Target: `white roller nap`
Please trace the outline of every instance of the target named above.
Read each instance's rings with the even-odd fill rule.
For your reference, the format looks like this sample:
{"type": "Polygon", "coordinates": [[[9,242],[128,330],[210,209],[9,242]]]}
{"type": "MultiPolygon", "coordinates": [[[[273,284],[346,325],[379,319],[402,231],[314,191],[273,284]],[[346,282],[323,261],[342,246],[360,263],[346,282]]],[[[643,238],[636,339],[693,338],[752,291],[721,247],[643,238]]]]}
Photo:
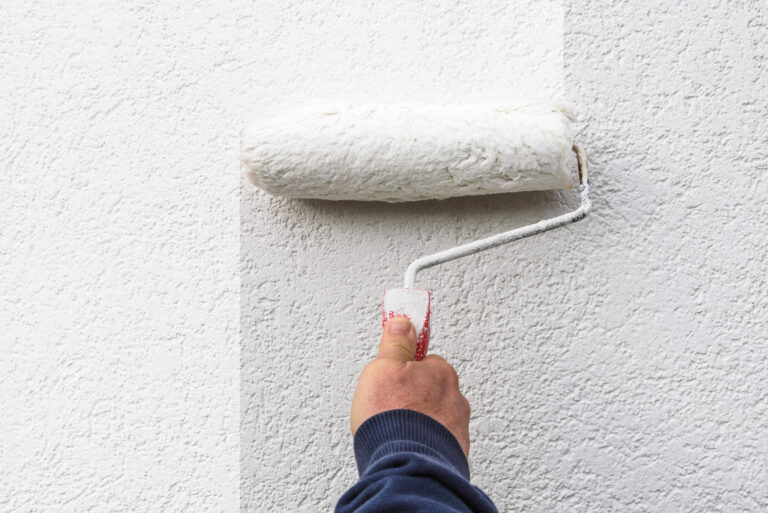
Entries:
{"type": "Polygon", "coordinates": [[[307,105],[289,108],[261,118],[250,124],[242,133],[242,159],[251,182],[270,194],[296,198],[315,198],[333,200],[366,200],[396,202],[522,191],[572,188],[569,163],[573,158],[569,115],[564,106],[557,102],[543,103],[516,101],[503,104],[429,105],[365,105],[324,107],[307,105]]]}

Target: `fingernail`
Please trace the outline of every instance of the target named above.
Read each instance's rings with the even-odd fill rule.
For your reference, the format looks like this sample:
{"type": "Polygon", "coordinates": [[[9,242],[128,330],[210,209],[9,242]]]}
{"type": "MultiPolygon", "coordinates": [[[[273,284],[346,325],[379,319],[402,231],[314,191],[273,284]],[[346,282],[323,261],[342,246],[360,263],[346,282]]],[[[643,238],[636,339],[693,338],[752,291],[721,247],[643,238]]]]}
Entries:
{"type": "Polygon", "coordinates": [[[387,333],[390,335],[406,335],[410,332],[411,326],[410,321],[406,318],[392,318],[387,324],[387,333]]]}

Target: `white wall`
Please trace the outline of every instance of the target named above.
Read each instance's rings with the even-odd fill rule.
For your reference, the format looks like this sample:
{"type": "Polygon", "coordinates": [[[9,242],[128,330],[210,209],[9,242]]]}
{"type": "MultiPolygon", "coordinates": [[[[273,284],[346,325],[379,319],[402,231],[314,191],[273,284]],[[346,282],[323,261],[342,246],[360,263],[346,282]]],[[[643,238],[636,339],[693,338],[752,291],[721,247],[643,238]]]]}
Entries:
{"type": "Polygon", "coordinates": [[[0,3],[0,141],[0,159],[6,180],[0,231],[0,433],[0,511],[235,511],[294,511],[328,510],[356,477],[346,416],[357,373],[375,351],[382,289],[399,284],[407,262],[418,255],[561,212],[577,203],[573,194],[550,192],[393,205],[282,200],[268,197],[242,182],[238,164],[239,129],[267,105],[318,97],[455,101],[518,93],[566,96],[579,113],[578,132],[592,159],[595,210],[589,219],[567,228],[425,272],[421,282],[435,293],[434,349],[455,364],[472,405],[472,478],[506,511],[764,511],[768,506],[768,363],[768,285],[765,276],[768,146],[768,9],[763,2],[537,2],[279,1],[247,2],[31,2],[0,3]]]}
{"type": "Polygon", "coordinates": [[[233,36],[241,15],[227,6],[207,7],[205,2],[9,1],[0,4],[0,158],[4,186],[0,202],[0,424],[0,512],[173,511],[236,511],[239,501],[238,471],[239,309],[238,133],[244,104],[254,102],[248,96],[247,77],[240,76],[247,48],[233,36]]]}

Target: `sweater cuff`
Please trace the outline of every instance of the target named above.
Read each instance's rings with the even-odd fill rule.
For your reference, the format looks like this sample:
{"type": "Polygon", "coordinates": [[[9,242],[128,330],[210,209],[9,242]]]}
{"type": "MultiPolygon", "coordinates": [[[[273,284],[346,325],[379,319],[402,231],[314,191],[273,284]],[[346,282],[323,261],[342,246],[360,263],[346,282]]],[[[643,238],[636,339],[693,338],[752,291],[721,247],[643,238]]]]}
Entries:
{"type": "Polygon", "coordinates": [[[437,460],[449,466],[469,481],[469,466],[459,442],[447,428],[432,418],[415,410],[397,409],[383,412],[369,418],[359,427],[354,437],[354,450],[359,474],[361,477],[372,464],[384,457],[403,452],[417,453],[437,460]]]}

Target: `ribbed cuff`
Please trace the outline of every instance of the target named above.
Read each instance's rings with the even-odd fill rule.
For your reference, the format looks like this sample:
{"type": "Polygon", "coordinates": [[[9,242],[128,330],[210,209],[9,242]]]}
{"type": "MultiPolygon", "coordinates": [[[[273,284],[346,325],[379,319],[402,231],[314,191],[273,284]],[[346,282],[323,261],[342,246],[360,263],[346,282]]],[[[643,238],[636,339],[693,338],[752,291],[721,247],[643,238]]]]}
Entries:
{"type": "Polygon", "coordinates": [[[466,479],[470,479],[468,462],[458,441],[447,428],[432,418],[415,410],[397,409],[383,412],[367,419],[358,429],[354,437],[354,449],[359,475],[362,476],[370,465],[383,457],[397,453],[410,452],[421,454],[438,460],[449,465],[466,479]]]}

